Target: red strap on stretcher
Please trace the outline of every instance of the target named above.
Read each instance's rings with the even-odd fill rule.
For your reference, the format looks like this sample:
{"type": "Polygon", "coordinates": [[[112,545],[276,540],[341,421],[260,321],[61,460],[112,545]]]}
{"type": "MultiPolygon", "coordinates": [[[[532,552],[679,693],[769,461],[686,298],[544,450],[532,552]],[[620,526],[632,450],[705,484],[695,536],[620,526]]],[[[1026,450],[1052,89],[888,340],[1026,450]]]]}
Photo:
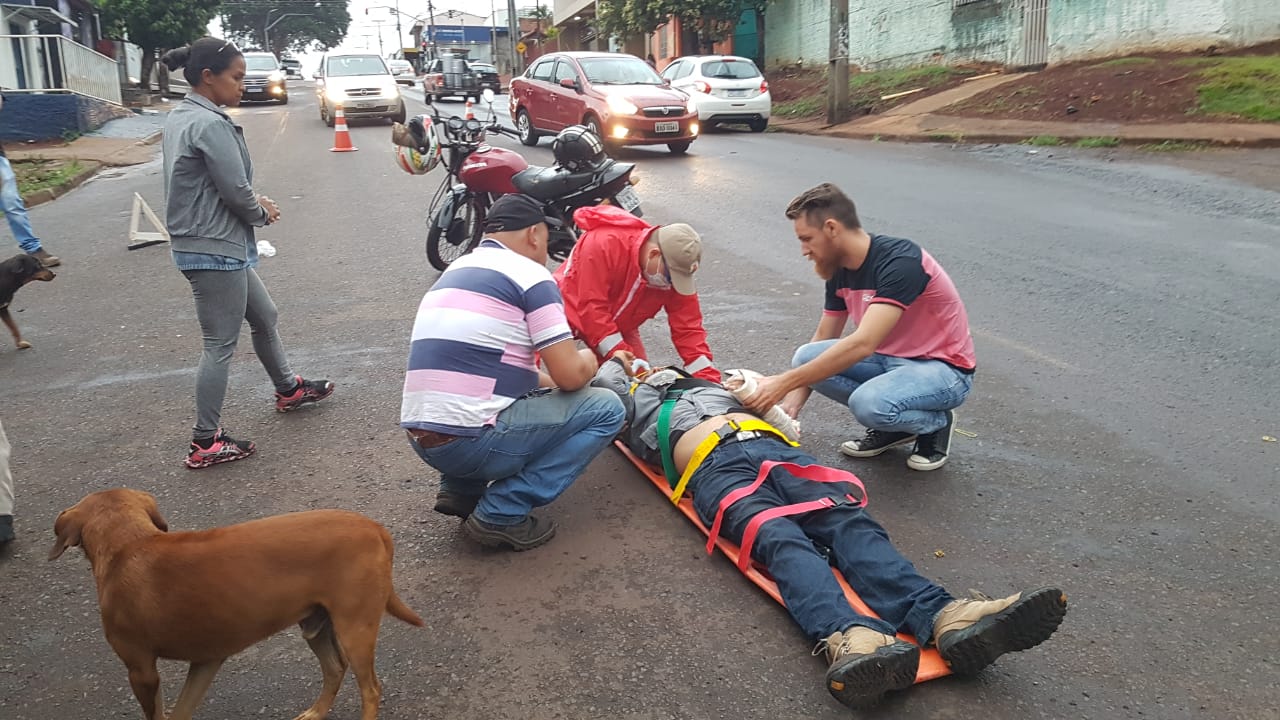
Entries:
{"type": "MultiPolygon", "coordinates": [[[[776,466],[788,471],[797,478],[826,483],[851,483],[861,490],[862,496],[860,500],[846,494],[850,507],[865,507],[868,499],[865,486],[855,475],[846,471],[818,465],[801,465],[783,462],[764,461],[754,482],[731,492],[722,499],[709,534],[707,549],[708,554],[713,554],[726,510],[740,500],[753,494],[764,482],[776,466]]],[[[751,561],[751,550],[756,536],[763,523],[778,518],[847,504],[829,497],[817,500],[771,508],[754,515],[744,532],[737,564],[740,570],[745,573],[751,561]]]]}

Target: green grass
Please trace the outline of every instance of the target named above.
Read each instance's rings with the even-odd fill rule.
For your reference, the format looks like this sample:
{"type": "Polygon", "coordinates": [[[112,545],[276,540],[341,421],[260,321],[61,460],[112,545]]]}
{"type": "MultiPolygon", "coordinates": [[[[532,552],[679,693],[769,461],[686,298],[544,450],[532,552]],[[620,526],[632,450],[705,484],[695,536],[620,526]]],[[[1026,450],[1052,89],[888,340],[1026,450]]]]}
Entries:
{"type": "Polygon", "coordinates": [[[1156,62],[1155,58],[1139,57],[1122,57],[1105,61],[1092,66],[1093,67],[1121,67],[1139,65],[1146,65],[1156,62]]]}
{"type": "MultiPolygon", "coordinates": [[[[852,74],[849,83],[850,107],[883,106],[882,96],[921,88],[931,89],[948,83],[957,78],[973,75],[977,71],[938,66],[926,66],[914,68],[863,72],[852,74]]],[[[790,118],[814,117],[825,112],[826,102],[825,91],[782,103],[775,103],[773,110],[775,115],[790,118]]],[[[900,102],[908,102],[922,96],[922,94],[903,97],[900,102]]]]}
{"type": "Polygon", "coordinates": [[[1056,136],[1050,136],[1042,135],[1029,138],[1022,143],[1024,144],[1035,146],[1058,146],[1062,144],[1061,139],[1056,136]]]}
{"type": "Polygon", "coordinates": [[[815,95],[773,105],[772,111],[774,115],[791,118],[798,118],[814,116],[824,111],[825,105],[824,97],[820,95],[815,95]]]}
{"type": "Polygon", "coordinates": [[[12,163],[18,181],[19,193],[24,196],[43,189],[60,187],[68,182],[81,171],[82,167],[78,161],[63,162],[35,160],[33,161],[17,161],[12,163]]]}
{"type": "Polygon", "coordinates": [[[1266,122],[1280,122],[1280,56],[1248,56],[1242,57],[1215,58],[1214,64],[1197,73],[1202,81],[1197,90],[1199,111],[1208,114],[1222,114],[1266,122]]]}
{"type": "Polygon", "coordinates": [[[1139,150],[1151,152],[1180,152],[1204,150],[1207,146],[1207,143],[1197,142],[1169,141],[1165,141],[1160,143],[1155,143],[1145,144],[1138,147],[1139,150]]]}
{"type": "Polygon", "coordinates": [[[1087,148],[1116,147],[1120,145],[1120,139],[1113,137],[1089,137],[1080,139],[1076,143],[1076,147],[1087,148]]]}

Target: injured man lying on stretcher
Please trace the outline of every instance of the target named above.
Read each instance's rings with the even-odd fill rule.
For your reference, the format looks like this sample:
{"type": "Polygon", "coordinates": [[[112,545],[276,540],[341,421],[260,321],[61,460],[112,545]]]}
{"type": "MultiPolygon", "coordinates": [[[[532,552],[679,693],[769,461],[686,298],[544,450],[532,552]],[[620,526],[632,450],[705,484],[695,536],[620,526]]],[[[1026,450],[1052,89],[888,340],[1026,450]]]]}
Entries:
{"type": "Polygon", "coordinates": [[[742,407],[732,393],[722,385],[661,370],[636,383],[617,359],[603,363],[592,384],[615,392],[624,402],[628,422],[619,437],[636,456],[663,469],[676,492],[688,492],[701,521],[737,544],[773,576],[789,614],[825,653],[830,665],[825,677],[828,690],[839,702],[856,709],[876,702],[888,691],[905,689],[915,682],[922,648],[934,643],[944,661],[956,675],[973,675],[1006,653],[1032,648],[1047,639],[1063,621],[1067,599],[1060,588],[1047,587],[998,599],[957,599],[941,586],[924,577],[896,549],[881,526],[861,506],[861,494],[853,483],[832,483],[828,478],[841,472],[825,468],[807,471],[795,466],[818,466],[818,461],[742,407]],[[859,614],[849,603],[830,566],[836,567],[880,619],[859,614]],[[765,481],[750,492],[764,464],[770,463],[765,481]],[[895,638],[898,631],[914,635],[919,645],[895,638]],[[799,515],[776,509],[796,505],[799,515]],[[827,477],[820,483],[804,476],[827,477]]]}

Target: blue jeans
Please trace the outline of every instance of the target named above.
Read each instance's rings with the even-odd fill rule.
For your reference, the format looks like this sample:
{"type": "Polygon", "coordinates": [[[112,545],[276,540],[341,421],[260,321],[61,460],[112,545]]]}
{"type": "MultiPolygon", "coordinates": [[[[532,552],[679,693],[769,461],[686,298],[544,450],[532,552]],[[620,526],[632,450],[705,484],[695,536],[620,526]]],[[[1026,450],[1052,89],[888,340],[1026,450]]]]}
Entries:
{"type": "Polygon", "coordinates": [[[588,388],[573,392],[552,391],[548,393],[520,399],[497,415],[496,423],[477,437],[464,437],[428,450],[411,441],[411,445],[423,460],[442,474],[441,489],[465,495],[483,495],[473,514],[478,520],[503,527],[523,522],[532,508],[549,504],[564,492],[619,432],[625,420],[625,409],[615,393],[602,388],[588,388]]]}
{"type": "MultiPolygon", "coordinates": [[[[813,388],[823,395],[848,406],[859,423],[869,429],[924,435],[942,429],[947,423],[945,412],[962,404],[972,387],[973,374],[962,372],[942,361],[912,359],[874,354],[840,373],[816,384],[813,388]]],[[[793,368],[811,361],[838,341],[829,340],[803,345],[796,351],[792,361],[793,368]]]]}
{"type": "MultiPolygon", "coordinates": [[[[761,526],[752,549],[752,558],[768,567],[792,617],[815,642],[857,624],[890,635],[906,630],[923,646],[930,642],[936,616],[953,598],[945,589],[925,578],[894,547],[883,528],[862,509],[846,506],[770,520],[761,526]],[[860,615],[850,606],[829,567],[837,567],[855,591],[881,619],[860,615]],[[831,550],[831,563],[818,551],[815,542],[831,550]]],[[[705,524],[711,526],[722,498],[734,489],[753,483],[764,460],[810,465],[819,463],[810,454],[776,440],[767,438],[723,445],[715,449],[692,476],[690,483],[695,508],[705,524]]],[[[752,494],[730,506],[722,523],[722,534],[738,543],[751,517],[768,508],[858,492],[852,485],[819,483],[796,478],[783,469],[775,468],[767,481],[752,494]]]]}
{"type": "Polygon", "coordinates": [[[33,254],[41,249],[41,242],[34,234],[27,212],[19,192],[16,176],[7,158],[0,155],[0,202],[12,232],[22,251],[33,254]]]}

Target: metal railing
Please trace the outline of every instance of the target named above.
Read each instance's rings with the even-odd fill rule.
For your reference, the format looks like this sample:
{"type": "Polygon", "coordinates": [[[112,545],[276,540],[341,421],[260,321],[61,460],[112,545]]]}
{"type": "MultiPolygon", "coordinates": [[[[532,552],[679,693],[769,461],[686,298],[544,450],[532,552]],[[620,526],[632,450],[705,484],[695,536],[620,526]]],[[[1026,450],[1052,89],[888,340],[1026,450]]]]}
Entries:
{"type": "Polygon", "coordinates": [[[12,85],[6,92],[72,92],[117,104],[122,104],[119,70],[116,61],[62,35],[0,35],[0,78],[4,78],[3,84],[12,85]]]}

